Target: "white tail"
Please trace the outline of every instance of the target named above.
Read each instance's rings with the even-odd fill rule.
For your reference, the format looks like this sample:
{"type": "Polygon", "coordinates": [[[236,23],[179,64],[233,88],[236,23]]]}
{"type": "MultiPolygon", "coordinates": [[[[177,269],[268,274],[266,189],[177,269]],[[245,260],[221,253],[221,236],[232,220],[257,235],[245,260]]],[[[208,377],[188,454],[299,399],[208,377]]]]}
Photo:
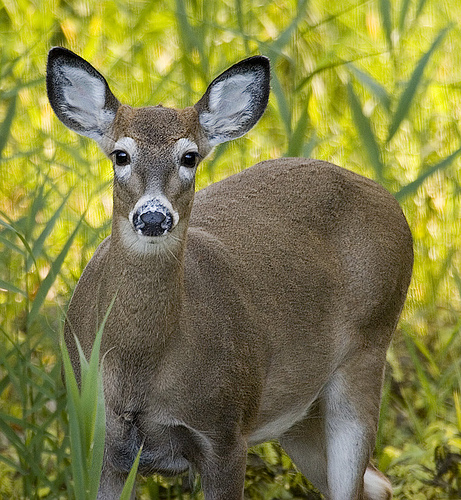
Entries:
{"type": "Polygon", "coordinates": [[[389,481],[369,465],[376,433],[386,352],[401,311],[410,280],[413,258],[411,233],[396,200],[375,182],[326,162],[293,157],[263,162],[193,195],[197,165],[216,144],[244,135],[263,114],[269,95],[269,60],[255,56],[236,64],[214,80],[196,106],[180,110],[157,107],[135,108],[118,103],[103,77],[88,63],[68,50],[54,47],[49,54],[47,80],[49,100],[59,119],[72,130],[95,139],[114,164],[114,208],[112,233],[96,251],[78,283],[69,308],[65,336],[76,373],[80,370],[74,334],[89,354],[95,333],[112,299],[116,298],[103,333],[104,374],[107,420],[106,452],[99,499],[116,499],[142,442],[141,474],[177,474],[190,470],[201,474],[205,500],[242,500],[248,446],[276,437],[301,471],[331,500],[385,500],[392,496],[389,481]]]}

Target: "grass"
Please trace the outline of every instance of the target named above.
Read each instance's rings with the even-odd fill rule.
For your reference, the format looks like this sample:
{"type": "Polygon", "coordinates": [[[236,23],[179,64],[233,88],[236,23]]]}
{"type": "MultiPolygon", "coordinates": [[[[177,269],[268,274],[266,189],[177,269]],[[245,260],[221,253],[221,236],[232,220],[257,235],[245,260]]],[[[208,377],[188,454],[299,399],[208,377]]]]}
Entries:
{"type": "MultiPolygon", "coordinates": [[[[270,106],[259,124],[247,137],[220,147],[201,169],[197,183],[199,188],[266,158],[295,155],[326,159],[379,181],[399,199],[414,233],[416,259],[414,275],[406,307],[388,357],[388,365],[375,461],[392,480],[396,499],[461,499],[461,407],[460,384],[461,277],[460,176],[461,131],[460,78],[461,33],[457,23],[461,10],[456,0],[349,0],[339,3],[316,0],[259,1],[251,0],[188,0],[75,2],[17,0],[0,2],[1,49],[0,54],[0,498],[80,498],[76,492],[77,459],[71,456],[72,424],[65,409],[70,402],[61,382],[59,340],[66,304],[81,273],[97,245],[110,230],[111,196],[109,163],[90,141],[74,135],[57,122],[47,102],[44,87],[45,57],[51,45],[64,45],[85,57],[105,75],[119,100],[135,105],[187,106],[197,101],[213,77],[239,59],[261,52],[271,58],[273,73],[270,106]]],[[[316,497],[305,481],[273,443],[259,447],[250,456],[246,487],[252,499],[316,497]]],[[[201,497],[181,490],[181,481],[150,477],[139,486],[146,499],[201,497]]]]}

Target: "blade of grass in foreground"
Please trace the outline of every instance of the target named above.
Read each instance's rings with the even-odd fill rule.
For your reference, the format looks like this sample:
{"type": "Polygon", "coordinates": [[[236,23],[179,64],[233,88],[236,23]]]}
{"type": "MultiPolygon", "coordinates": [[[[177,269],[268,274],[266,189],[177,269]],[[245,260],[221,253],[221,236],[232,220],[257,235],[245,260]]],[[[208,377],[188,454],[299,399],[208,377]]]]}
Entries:
{"type": "Polygon", "coordinates": [[[82,420],[79,389],[77,383],[73,370],[67,348],[64,341],[63,335],[61,333],[61,350],[63,362],[68,406],[70,443],[71,453],[71,466],[73,478],[73,485],[75,497],[78,500],[85,498],[87,478],[84,453],[82,442],[82,437],[80,427],[80,423],[82,420]]]}
{"type": "MultiPolygon", "coordinates": [[[[74,484],[74,492],[77,500],[93,500],[97,498],[103,462],[105,439],[105,407],[102,376],[104,356],[100,363],[100,353],[103,331],[108,317],[115,301],[114,297],[97,332],[89,361],[88,362],[77,338],[75,339],[79,354],[81,371],[81,386],[79,390],[63,335],[61,333],[61,348],[63,359],[65,378],[68,395],[69,425],[71,449],[72,469],[74,484]]],[[[121,498],[129,500],[135,483],[136,475],[141,453],[141,448],[126,481],[121,498]]]]}
{"type": "Polygon", "coordinates": [[[86,359],[77,338],[75,339],[80,356],[81,378],[81,391],[79,391],[67,348],[62,333],[61,340],[61,350],[63,358],[66,385],[68,396],[69,426],[71,449],[71,464],[73,475],[76,500],[91,500],[96,499],[102,467],[105,436],[105,420],[104,399],[102,377],[102,368],[99,363],[100,348],[104,326],[111,309],[110,306],[96,335],[89,363],[86,359]]]}
{"type": "Polygon", "coordinates": [[[137,456],[126,481],[119,500],[130,500],[131,496],[135,483],[137,471],[139,464],[142,451],[142,445],[138,452],[137,456]]]}

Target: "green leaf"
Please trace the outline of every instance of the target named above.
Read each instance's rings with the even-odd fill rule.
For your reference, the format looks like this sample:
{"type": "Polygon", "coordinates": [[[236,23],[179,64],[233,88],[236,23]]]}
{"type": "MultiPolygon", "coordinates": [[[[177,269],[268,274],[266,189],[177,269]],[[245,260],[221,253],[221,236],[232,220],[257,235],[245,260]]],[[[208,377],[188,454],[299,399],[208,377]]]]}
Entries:
{"type": "Polygon", "coordinates": [[[305,19],[306,15],[306,11],[307,5],[309,0],[299,0],[297,7],[297,14],[291,21],[287,28],[284,30],[282,32],[272,44],[270,44],[270,49],[277,53],[281,53],[284,47],[289,43],[291,38],[297,27],[300,22],[305,19]]]}
{"type": "Polygon", "coordinates": [[[289,143],[288,147],[287,156],[299,156],[302,151],[307,128],[309,123],[309,119],[308,108],[309,99],[306,99],[306,102],[300,117],[292,134],[289,138],[289,143]]]}
{"type": "Polygon", "coordinates": [[[40,254],[43,248],[45,240],[51,233],[56,223],[60,216],[62,211],[70,196],[73,191],[72,187],[64,198],[61,204],[50,219],[47,222],[45,227],[39,236],[35,241],[32,247],[32,255],[29,255],[26,264],[26,272],[29,271],[30,267],[34,261],[40,254]]]}
{"type": "MultiPolygon", "coordinates": [[[[100,348],[105,325],[117,297],[114,297],[111,302],[96,335],[87,369],[85,375],[82,375],[82,388],[81,395],[83,408],[85,408],[87,417],[86,424],[86,430],[87,442],[91,444],[91,449],[86,450],[90,457],[88,464],[90,476],[94,478],[100,477],[103,463],[106,421],[105,416],[105,407],[102,374],[102,362],[99,362],[100,356],[100,348]]],[[[99,485],[99,481],[94,480],[90,485],[90,498],[96,498],[99,485]]],[[[82,353],[79,347],[81,362],[82,360],[82,353]]]]}
{"type": "Polygon", "coordinates": [[[437,164],[430,167],[423,167],[423,173],[419,177],[402,188],[394,195],[398,201],[402,201],[406,197],[416,192],[418,188],[422,185],[425,180],[436,172],[444,169],[450,166],[453,162],[461,153],[461,148],[460,148],[454,152],[450,155],[442,160],[437,164]]]}
{"type": "Polygon", "coordinates": [[[131,469],[121,494],[120,500],[130,500],[133,489],[135,485],[136,476],[142,451],[142,445],[139,450],[136,458],[131,469]]]}
{"type": "Polygon", "coordinates": [[[406,21],[407,16],[411,0],[403,0],[402,6],[400,11],[399,20],[399,33],[401,34],[404,32],[406,21]]]}
{"type": "Polygon", "coordinates": [[[383,86],[380,84],[368,74],[364,72],[359,69],[353,64],[349,63],[347,67],[354,76],[373,94],[384,107],[386,111],[390,111],[391,105],[391,100],[389,95],[383,86]]]}
{"type": "Polygon", "coordinates": [[[0,159],[4,149],[7,143],[10,132],[11,127],[15,113],[17,96],[15,94],[11,99],[9,105],[7,109],[6,115],[4,120],[0,126],[0,159]]]}
{"type": "Polygon", "coordinates": [[[389,50],[392,50],[393,46],[392,37],[392,24],[391,17],[392,11],[391,4],[389,0],[379,0],[379,7],[380,13],[382,20],[383,25],[389,50]]]}
{"type": "MultiPolygon", "coordinates": [[[[292,127],[291,123],[292,119],[291,107],[289,105],[282,88],[279,80],[275,72],[273,71],[271,81],[271,89],[276,98],[279,110],[280,115],[284,124],[287,135],[290,136],[292,131],[292,127]]],[[[275,62],[271,59],[272,65],[275,62]]]]}
{"type": "Polygon", "coordinates": [[[0,279],[0,292],[1,290],[1,289],[6,290],[13,293],[17,293],[22,295],[25,297],[27,297],[27,295],[24,291],[9,283],[5,281],[0,279]]]}
{"type": "Polygon", "coordinates": [[[178,33],[183,45],[184,55],[190,62],[190,56],[195,48],[198,52],[200,57],[200,68],[202,72],[201,76],[205,80],[208,74],[208,58],[204,46],[203,36],[199,33],[198,34],[199,29],[192,26],[189,22],[189,17],[187,13],[185,1],[183,0],[176,0],[176,17],[178,28],[178,33]]]}
{"type": "Polygon", "coordinates": [[[411,335],[403,330],[404,340],[411,358],[414,367],[416,371],[418,380],[424,392],[426,402],[433,417],[437,414],[438,406],[438,399],[436,395],[436,389],[432,387],[426,372],[425,368],[417,354],[415,342],[411,335]]]}
{"type": "Polygon", "coordinates": [[[27,319],[28,328],[32,325],[36,318],[40,309],[44,302],[47,294],[57,277],[74,239],[77,234],[81,224],[85,217],[86,213],[80,218],[73,232],[68,239],[60,253],[52,263],[49,271],[47,275],[40,285],[34,300],[27,319]]]}
{"type": "Polygon", "coordinates": [[[406,117],[423,76],[424,70],[430,60],[431,56],[443,39],[448,31],[451,29],[451,25],[450,25],[439,32],[437,37],[430,48],[419,61],[409,81],[407,86],[401,96],[394,116],[390,126],[388,136],[386,142],[389,142],[393,138],[401,123],[406,117]]]}
{"type": "Polygon", "coordinates": [[[86,467],[83,438],[81,430],[81,423],[83,416],[82,414],[83,410],[80,403],[80,395],[76,379],[73,370],[63,333],[61,332],[61,338],[60,340],[67,395],[69,422],[70,446],[72,475],[73,473],[74,491],[76,500],[86,500],[86,486],[87,482],[86,467]]]}
{"type": "Polygon", "coordinates": [[[378,179],[383,180],[383,170],[384,170],[381,158],[380,148],[373,132],[370,121],[363,113],[361,105],[353,89],[351,82],[348,82],[348,90],[349,100],[355,125],[357,128],[360,137],[378,179]]]}

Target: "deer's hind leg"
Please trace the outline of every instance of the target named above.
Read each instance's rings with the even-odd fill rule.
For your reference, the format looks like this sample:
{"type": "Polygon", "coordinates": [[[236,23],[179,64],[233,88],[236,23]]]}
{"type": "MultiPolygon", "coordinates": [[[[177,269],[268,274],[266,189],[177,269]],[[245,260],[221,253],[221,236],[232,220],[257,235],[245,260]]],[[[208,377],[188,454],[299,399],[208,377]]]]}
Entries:
{"type": "Polygon", "coordinates": [[[379,417],[382,384],[385,361],[385,350],[383,346],[369,347],[363,349],[357,350],[353,356],[349,356],[336,371],[322,392],[325,423],[325,430],[327,457],[328,498],[332,500],[386,500],[392,497],[390,482],[368,465],[374,448],[379,417]]]}
{"type": "Polygon", "coordinates": [[[305,419],[299,422],[283,435],[279,439],[280,444],[285,451],[304,475],[318,490],[324,494],[328,493],[327,472],[327,464],[326,443],[324,423],[324,419],[319,408],[319,403],[316,402],[305,419]]]}
{"type": "Polygon", "coordinates": [[[300,470],[324,495],[329,500],[388,500],[393,497],[391,487],[387,478],[369,464],[375,441],[378,421],[383,367],[384,362],[380,365],[378,356],[361,352],[356,359],[349,359],[347,364],[339,368],[324,388],[311,412],[279,439],[282,446],[300,470]]]}

